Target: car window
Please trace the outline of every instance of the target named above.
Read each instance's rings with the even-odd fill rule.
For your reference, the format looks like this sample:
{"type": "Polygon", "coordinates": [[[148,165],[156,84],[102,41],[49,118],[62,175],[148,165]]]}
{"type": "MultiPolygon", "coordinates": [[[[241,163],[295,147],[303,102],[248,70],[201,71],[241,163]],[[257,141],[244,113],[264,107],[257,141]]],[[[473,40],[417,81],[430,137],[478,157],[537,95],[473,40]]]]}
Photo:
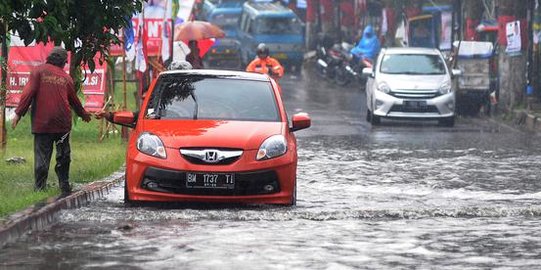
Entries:
{"type": "Polygon", "coordinates": [[[228,29],[235,29],[238,23],[238,18],[239,18],[238,14],[232,13],[219,13],[212,16],[209,20],[209,22],[218,26],[225,30],[228,29]]]}
{"type": "Polygon", "coordinates": [[[297,18],[282,18],[264,17],[256,20],[255,29],[254,29],[256,34],[302,34],[302,26],[297,18]]]}
{"type": "Polygon", "coordinates": [[[380,72],[388,74],[401,74],[424,75],[441,75],[446,73],[445,62],[437,55],[409,54],[386,54],[383,58],[380,67],[380,72]]]}
{"type": "Polygon", "coordinates": [[[147,117],[158,119],[205,119],[251,121],[280,121],[276,100],[269,81],[258,81],[202,76],[178,77],[176,78],[168,78],[160,81],[152,94],[150,103],[147,110],[147,117]]]}

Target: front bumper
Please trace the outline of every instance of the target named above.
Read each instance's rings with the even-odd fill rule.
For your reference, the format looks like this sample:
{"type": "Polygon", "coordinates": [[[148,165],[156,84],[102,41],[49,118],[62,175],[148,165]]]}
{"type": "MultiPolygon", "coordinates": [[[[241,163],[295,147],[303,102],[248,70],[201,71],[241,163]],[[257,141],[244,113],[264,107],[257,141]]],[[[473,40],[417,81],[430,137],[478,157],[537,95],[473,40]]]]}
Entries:
{"type": "Polygon", "coordinates": [[[295,191],[296,179],[296,155],[290,151],[278,158],[262,161],[255,161],[255,151],[247,151],[235,162],[225,165],[208,165],[191,163],[180,155],[177,149],[167,149],[168,159],[164,160],[137,153],[132,156],[128,155],[126,170],[126,182],[130,201],[178,202],[206,202],[229,203],[253,203],[290,204],[292,196],[295,191]],[[189,188],[186,183],[186,172],[226,173],[235,175],[235,185],[234,189],[189,188]]]}
{"type": "Polygon", "coordinates": [[[453,117],[455,114],[455,92],[453,92],[431,98],[424,99],[414,98],[416,99],[399,98],[383,92],[375,90],[373,100],[372,99],[373,114],[380,117],[399,118],[410,118],[433,119],[453,117]]]}

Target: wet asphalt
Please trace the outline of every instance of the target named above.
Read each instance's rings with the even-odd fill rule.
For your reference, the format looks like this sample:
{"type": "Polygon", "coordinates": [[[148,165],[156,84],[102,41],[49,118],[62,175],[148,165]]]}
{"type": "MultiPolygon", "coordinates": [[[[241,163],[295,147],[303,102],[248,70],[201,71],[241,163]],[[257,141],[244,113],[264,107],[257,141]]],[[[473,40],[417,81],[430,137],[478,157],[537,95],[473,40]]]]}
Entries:
{"type": "Polygon", "coordinates": [[[308,112],[312,118],[312,128],[297,132],[299,147],[298,182],[298,201],[295,207],[258,206],[190,205],[127,207],[123,206],[123,189],[119,185],[107,197],[82,208],[60,212],[58,223],[46,230],[31,233],[0,250],[0,269],[533,269],[541,267],[541,175],[541,146],[539,138],[478,117],[458,118],[455,128],[441,127],[434,121],[383,121],[382,125],[373,127],[365,121],[366,111],[364,92],[356,85],[340,87],[315,76],[308,67],[300,76],[289,76],[281,81],[283,96],[290,116],[299,111],[308,112]]]}

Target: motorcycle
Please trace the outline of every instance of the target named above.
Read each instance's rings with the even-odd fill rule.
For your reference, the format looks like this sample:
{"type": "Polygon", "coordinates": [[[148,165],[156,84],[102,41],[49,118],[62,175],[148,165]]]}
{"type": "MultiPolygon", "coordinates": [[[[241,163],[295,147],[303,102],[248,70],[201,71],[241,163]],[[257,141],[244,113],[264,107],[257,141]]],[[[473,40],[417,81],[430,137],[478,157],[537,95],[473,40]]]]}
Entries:
{"type": "Polygon", "coordinates": [[[342,61],[342,54],[339,43],[332,45],[332,40],[328,37],[324,36],[320,36],[316,45],[316,50],[317,62],[316,66],[317,74],[321,77],[332,80],[334,78],[336,70],[336,66],[342,61]]]}
{"type": "Polygon", "coordinates": [[[366,83],[366,77],[362,76],[362,72],[363,68],[371,68],[373,64],[371,59],[364,57],[359,58],[354,56],[351,52],[352,45],[346,43],[342,45],[342,58],[343,60],[337,68],[334,77],[336,84],[341,86],[345,86],[354,81],[359,83],[363,89],[366,83]]]}

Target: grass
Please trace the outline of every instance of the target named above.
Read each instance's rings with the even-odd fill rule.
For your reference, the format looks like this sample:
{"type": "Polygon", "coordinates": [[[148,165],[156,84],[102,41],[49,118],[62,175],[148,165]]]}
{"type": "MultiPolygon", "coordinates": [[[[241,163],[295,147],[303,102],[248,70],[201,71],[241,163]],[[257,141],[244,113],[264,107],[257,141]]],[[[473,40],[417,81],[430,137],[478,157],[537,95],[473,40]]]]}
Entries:
{"type": "MultiPolygon", "coordinates": [[[[6,149],[0,162],[0,219],[17,211],[28,207],[40,201],[59,194],[58,179],[54,171],[55,159],[55,151],[52,155],[47,184],[51,187],[42,193],[33,191],[34,183],[34,166],[33,137],[30,126],[29,112],[19,123],[16,129],[12,131],[10,122],[6,123],[8,134],[6,149]],[[22,164],[12,164],[4,161],[12,157],[22,157],[27,161],[22,164]]],[[[75,187],[101,179],[120,169],[125,160],[126,143],[122,141],[119,133],[112,133],[100,142],[99,138],[100,130],[100,121],[93,118],[91,122],[86,123],[78,119],[73,125],[71,136],[71,150],[70,183],[75,187]]],[[[128,108],[134,110],[135,104],[133,95],[135,84],[128,84],[128,108]]],[[[116,87],[115,100],[120,104],[122,100],[122,85],[117,82],[116,87]]]]}

